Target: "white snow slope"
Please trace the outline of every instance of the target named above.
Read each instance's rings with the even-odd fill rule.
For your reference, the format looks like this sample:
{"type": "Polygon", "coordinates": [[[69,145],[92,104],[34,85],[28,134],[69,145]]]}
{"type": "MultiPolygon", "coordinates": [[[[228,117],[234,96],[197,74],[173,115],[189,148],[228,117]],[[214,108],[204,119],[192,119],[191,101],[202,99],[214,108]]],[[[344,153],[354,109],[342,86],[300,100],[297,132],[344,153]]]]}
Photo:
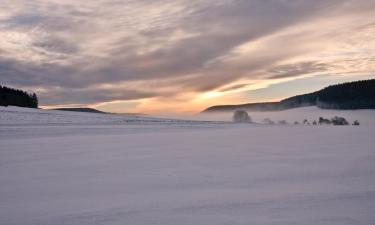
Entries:
{"type": "MultiPolygon", "coordinates": [[[[121,119],[114,123],[112,115],[95,115],[84,113],[73,113],[76,119],[69,124],[68,118],[73,114],[38,110],[19,109],[15,107],[7,108],[1,107],[0,112],[0,225],[7,225],[229,225],[375,225],[375,126],[368,125],[340,127],[332,126],[301,126],[237,125],[225,123],[191,123],[180,121],[172,124],[161,121],[150,124],[143,124],[144,118],[137,117],[141,124],[128,124],[121,119]],[[50,113],[47,120],[42,113],[50,113]],[[100,118],[91,120],[86,117],[100,118]],[[45,121],[56,121],[51,124],[45,121]],[[18,121],[11,120],[12,116],[18,121]]],[[[136,118],[126,118],[130,121],[136,118]]]]}

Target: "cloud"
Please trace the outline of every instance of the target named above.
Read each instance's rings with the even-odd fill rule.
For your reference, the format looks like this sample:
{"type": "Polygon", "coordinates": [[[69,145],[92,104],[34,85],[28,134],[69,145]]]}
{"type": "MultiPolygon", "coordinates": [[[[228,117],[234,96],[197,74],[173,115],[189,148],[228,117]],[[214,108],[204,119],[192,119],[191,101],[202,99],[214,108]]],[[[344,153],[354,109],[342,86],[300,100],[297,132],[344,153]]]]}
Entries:
{"type": "Polygon", "coordinates": [[[73,0],[4,0],[4,7],[0,11],[0,82],[19,87],[32,88],[45,91],[40,93],[43,104],[49,105],[74,104],[91,104],[123,100],[155,101],[166,96],[177,99],[182,96],[189,96],[192,103],[205,93],[215,91],[224,93],[254,87],[252,84],[319,74],[332,74],[369,73],[374,72],[375,44],[374,16],[375,4],[372,0],[319,0],[315,1],[305,0],[199,0],[195,1],[179,0],[102,0],[78,2],[73,0]],[[103,91],[102,86],[110,87],[103,91]]]}
{"type": "Polygon", "coordinates": [[[150,98],[155,96],[155,93],[149,92],[143,92],[135,90],[118,90],[94,89],[75,89],[57,88],[53,88],[55,89],[45,91],[40,94],[41,99],[47,99],[42,103],[47,104],[56,104],[56,102],[62,105],[79,104],[83,105],[88,104],[97,104],[98,102],[119,101],[127,101],[137,99],[150,98]]]}
{"type": "Polygon", "coordinates": [[[242,84],[238,84],[232,85],[228,87],[224,87],[218,90],[220,92],[226,92],[235,90],[243,88],[251,85],[252,84],[244,83],[240,83],[242,84]]]}
{"type": "Polygon", "coordinates": [[[303,75],[322,72],[327,71],[327,65],[323,63],[315,62],[302,62],[300,63],[283,65],[272,68],[269,71],[270,74],[273,74],[268,78],[273,79],[277,79],[303,75]]]}

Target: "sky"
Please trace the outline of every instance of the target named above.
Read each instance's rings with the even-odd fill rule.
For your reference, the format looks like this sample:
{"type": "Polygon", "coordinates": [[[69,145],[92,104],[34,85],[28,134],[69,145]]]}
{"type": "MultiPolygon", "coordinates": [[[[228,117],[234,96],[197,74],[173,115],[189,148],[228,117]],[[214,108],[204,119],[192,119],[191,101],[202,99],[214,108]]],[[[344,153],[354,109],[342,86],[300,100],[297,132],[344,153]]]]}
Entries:
{"type": "Polygon", "coordinates": [[[328,85],[350,81],[375,78],[375,0],[135,0],[1,0],[0,15],[0,84],[37,92],[42,107],[92,107],[111,112],[175,113],[196,113],[211,105],[244,103],[262,101],[273,101],[295,95],[317,90],[328,85]]]}

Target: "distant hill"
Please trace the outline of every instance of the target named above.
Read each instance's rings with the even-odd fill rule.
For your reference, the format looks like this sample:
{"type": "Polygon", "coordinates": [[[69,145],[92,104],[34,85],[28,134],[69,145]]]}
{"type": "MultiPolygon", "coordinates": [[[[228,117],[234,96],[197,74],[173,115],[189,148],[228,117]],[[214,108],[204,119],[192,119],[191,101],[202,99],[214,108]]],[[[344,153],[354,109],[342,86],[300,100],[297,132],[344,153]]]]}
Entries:
{"type": "Polygon", "coordinates": [[[311,93],[296,96],[285,99],[279,102],[275,102],[253,103],[237,105],[219,105],[210,107],[202,112],[224,112],[233,111],[237,109],[244,109],[248,111],[276,111],[308,106],[317,106],[324,109],[375,109],[375,79],[371,80],[366,80],[346,83],[329,86],[319,91],[311,93]]]}
{"type": "Polygon", "coordinates": [[[34,93],[29,93],[25,91],[4,86],[0,86],[0,106],[15,106],[33,108],[38,108],[38,98],[36,94],[34,93]]]}
{"type": "Polygon", "coordinates": [[[55,110],[65,111],[80,112],[96,113],[98,113],[106,114],[106,112],[105,112],[91,108],[58,108],[56,109],[52,109],[55,110]]]}

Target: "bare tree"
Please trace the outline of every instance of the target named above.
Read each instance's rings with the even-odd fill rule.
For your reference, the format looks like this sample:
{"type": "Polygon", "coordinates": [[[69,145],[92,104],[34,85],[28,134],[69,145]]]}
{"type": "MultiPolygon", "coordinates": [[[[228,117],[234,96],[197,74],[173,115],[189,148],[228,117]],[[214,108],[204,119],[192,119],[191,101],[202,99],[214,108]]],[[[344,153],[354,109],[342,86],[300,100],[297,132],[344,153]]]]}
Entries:
{"type": "Polygon", "coordinates": [[[236,110],[233,115],[233,122],[240,123],[247,123],[252,122],[251,118],[245,110],[236,110]]]}

